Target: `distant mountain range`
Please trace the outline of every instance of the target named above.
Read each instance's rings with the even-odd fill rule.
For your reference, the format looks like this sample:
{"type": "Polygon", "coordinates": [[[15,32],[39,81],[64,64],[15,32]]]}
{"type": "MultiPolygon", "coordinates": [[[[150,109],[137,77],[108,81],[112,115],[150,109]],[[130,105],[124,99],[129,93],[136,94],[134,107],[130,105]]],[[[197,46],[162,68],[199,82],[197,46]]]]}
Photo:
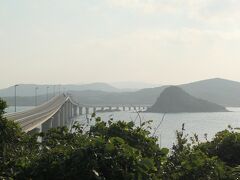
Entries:
{"type": "MultiPolygon", "coordinates": [[[[217,78],[212,79],[204,80],[178,86],[191,95],[195,97],[215,103],[221,105],[225,107],[240,107],[240,82],[217,78]]],[[[119,92],[115,93],[101,92],[85,92],[87,91],[81,92],[70,92],[79,98],[79,102],[93,104],[91,103],[102,104],[119,104],[123,103],[130,104],[144,104],[153,105],[156,101],[156,100],[165,88],[170,86],[165,86],[150,88],[142,89],[135,92],[119,92]]]]}
{"type": "Polygon", "coordinates": [[[111,83],[109,84],[119,89],[121,89],[125,91],[136,91],[141,89],[150,88],[162,86],[159,84],[144,83],[142,82],[113,82],[115,83],[111,83]]]}
{"type": "Polygon", "coordinates": [[[174,113],[193,112],[227,112],[226,108],[224,107],[211,102],[194,97],[187,93],[179,87],[175,86],[170,86],[165,89],[161,94],[154,105],[148,109],[148,112],[163,113],[174,113]]]}
{"type": "Polygon", "coordinates": [[[203,99],[222,105],[226,107],[240,107],[240,82],[239,82],[228,80],[217,78],[213,79],[212,79],[195,82],[179,86],[182,88],[182,89],[194,96],[203,99]]]}
{"type": "MultiPolygon", "coordinates": [[[[35,96],[35,87],[38,87],[37,93],[39,94],[37,95],[43,95],[47,93],[47,87],[49,87],[48,89],[48,93],[57,94],[60,92],[67,91],[79,91],[92,90],[110,92],[120,92],[121,90],[110,85],[106,83],[90,83],[92,84],[73,85],[45,85],[25,84],[19,84],[19,86],[17,88],[17,95],[20,96],[35,96]]],[[[1,89],[0,92],[0,97],[9,97],[14,96],[14,86],[12,86],[5,89],[1,89]]]]}
{"type": "MultiPolygon", "coordinates": [[[[170,86],[164,86],[152,88],[147,88],[139,90],[132,92],[122,92],[122,90],[109,85],[104,83],[93,83],[95,84],[81,85],[66,85],[61,88],[65,87],[68,92],[72,94],[81,104],[95,104],[93,105],[102,104],[126,104],[141,105],[139,104],[153,105],[156,101],[159,96],[165,88],[170,86]]],[[[240,82],[233,81],[217,78],[190,83],[188,84],[179,85],[182,89],[191,95],[198,98],[205,100],[227,107],[240,107],[240,82]]],[[[22,85],[18,87],[18,96],[28,96],[33,101],[35,100],[29,96],[34,96],[34,85],[30,85],[25,90],[22,85]]],[[[9,96],[13,96],[14,92],[13,86],[7,89],[0,90],[0,96],[3,97],[9,96]]],[[[46,86],[39,86],[38,94],[46,94],[46,86]]],[[[53,88],[52,85],[49,89],[49,93],[53,93],[53,88]]],[[[58,92],[58,86],[56,86],[56,92],[58,92]]],[[[4,99],[8,101],[8,97],[4,99]]],[[[46,95],[42,97],[43,99],[46,95]]]]}

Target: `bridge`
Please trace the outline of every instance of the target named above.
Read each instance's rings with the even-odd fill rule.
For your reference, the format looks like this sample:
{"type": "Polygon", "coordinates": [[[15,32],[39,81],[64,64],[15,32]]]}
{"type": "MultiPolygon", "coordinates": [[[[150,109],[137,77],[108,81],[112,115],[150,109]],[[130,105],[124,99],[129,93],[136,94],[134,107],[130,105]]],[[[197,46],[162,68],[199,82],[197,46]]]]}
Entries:
{"type": "Polygon", "coordinates": [[[121,111],[132,110],[139,111],[144,110],[149,106],[145,105],[144,106],[138,105],[86,105],[77,103],[73,100],[69,94],[63,94],[54,97],[47,102],[32,109],[20,112],[6,114],[5,117],[18,123],[24,132],[40,132],[38,131],[46,132],[51,128],[55,128],[63,126],[70,126],[72,122],[73,118],[75,118],[80,115],[87,114],[99,111],[110,110],[110,111],[115,110],[123,110],[121,111]]]}
{"type": "Polygon", "coordinates": [[[123,105],[119,104],[119,105],[116,104],[96,105],[79,104],[79,111],[80,115],[87,114],[95,112],[100,112],[117,111],[132,111],[130,110],[139,111],[143,111],[147,109],[151,105],[123,105]]]}

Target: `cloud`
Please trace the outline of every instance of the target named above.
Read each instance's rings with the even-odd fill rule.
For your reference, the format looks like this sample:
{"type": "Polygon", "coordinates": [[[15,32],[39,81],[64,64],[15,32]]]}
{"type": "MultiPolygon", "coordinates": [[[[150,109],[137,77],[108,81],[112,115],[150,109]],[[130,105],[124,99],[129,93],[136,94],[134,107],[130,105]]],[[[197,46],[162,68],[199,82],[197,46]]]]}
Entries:
{"type": "Polygon", "coordinates": [[[208,62],[213,57],[220,55],[222,59],[228,59],[229,56],[236,56],[232,58],[234,59],[238,57],[239,53],[231,55],[233,50],[240,44],[240,31],[233,32],[227,32],[208,30],[201,30],[194,28],[183,28],[174,30],[152,29],[139,30],[134,32],[123,34],[120,36],[108,38],[103,38],[95,39],[84,42],[80,45],[76,44],[69,49],[76,49],[77,53],[81,52],[80,54],[85,56],[85,59],[94,59],[98,56],[98,59],[108,59],[109,61],[114,59],[114,63],[118,61],[127,63],[128,62],[135,61],[139,63],[146,64],[162,59],[164,64],[169,63],[168,60],[178,61],[182,60],[187,61],[194,58],[194,62],[200,60],[199,65],[204,58],[208,62]]]}
{"type": "Polygon", "coordinates": [[[149,77],[153,82],[156,77],[167,80],[176,78],[176,74],[183,79],[200,78],[201,80],[203,73],[206,77],[213,76],[225,71],[227,66],[235,71],[231,73],[237,73],[238,71],[234,69],[238,60],[240,54],[238,48],[240,44],[240,31],[236,31],[235,33],[210,30],[201,30],[194,28],[182,28],[169,31],[170,30],[156,29],[143,29],[109,38],[101,38],[89,40],[80,44],[76,44],[68,49],[72,52],[69,53],[80,57],[76,59],[83,59],[90,64],[94,62],[94,65],[100,69],[105,69],[105,73],[112,74],[118,79],[140,79],[147,80],[149,77]],[[105,67],[114,67],[109,69],[105,67]]]}
{"type": "Polygon", "coordinates": [[[171,1],[165,1],[159,0],[161,1],[149,0],[120,0],[122,1],[116,0],[106,0],[107,3],[115,7],[125,8],[137,10],[137,11],[145,13],[154,13],[159,11],[162,12],[172,12],[176,10],[176,7],[169,3],[171,1]]]}
{"type": "Polygon", "coordinates": [[[214,25],[224,25],[228,24],[235,25],[239,25],[240,15],[240,0],[107,0],[105,1],[113,7],[126,8],[130,10],[134,10],[139,13],[144,14],[163,14],[174,15],[177,17],[181,16],[184,18],[192,19],[193,20],[214,25]]]}

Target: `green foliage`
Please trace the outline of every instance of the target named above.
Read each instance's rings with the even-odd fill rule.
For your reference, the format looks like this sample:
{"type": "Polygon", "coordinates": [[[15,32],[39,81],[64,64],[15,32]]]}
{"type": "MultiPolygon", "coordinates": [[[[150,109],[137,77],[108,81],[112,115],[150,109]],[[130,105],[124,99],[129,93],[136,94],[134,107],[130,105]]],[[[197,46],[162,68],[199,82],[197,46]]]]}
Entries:
{"type": "Polygon", "coordinates": [[[210,142],[205,143],[201,145],[201,148],[205,151],[211,156],[217,156],[224,162],[228,165],[232,167],[234,167],[238,165],[240,165],[240,133],[235,131],[232,129],[228,130],[225,130],[216,134],[214,139],[210,142]]]}
{"type": "Polygon", "coordinates": [[[96,118],[96,125],[91,127],[90,131],[84,134],[81,127],[75,125],[75,132],[70,132],[65,128],[52,129],[45,134],[41,134],[43,140],[39,151],[39,155],[35,157],[23,173],[18,176],[19,177],[38,179],[119,179],[160,179],[161,171],[161,164],[166,158],[168,151],[165,149],[161,149],[156,143],[157,139],[149,136],[149,132],[138,127],[134,127],[134,123],[128,123],[120,121],[115,123],[111,121],[107,123],[103,122],[100,118],[96,118]]]}
{"type": "Polygon", "coordinates": [[[122,121],[114,122],[111,120],[104,122],[94,114],[90,117],[96,121],[95,125],[90,127],[90,131],[85,131],[82,125],[74,124],[70,131],[65,127],[60,127],[56,129],[51,129],[45,133],[29,134],[22,132],[20,127],[14,122],[3,117],[4,111],[6,104],[0,99],[0,179],[94,179],[98,180],[109,179],[124,179],[128,180],[137,179],[190,180],[220,179],[227,180],[235,180],[240,178],[240,160],[239,156],[240,152],[240,133],[234,130],[227,130],[217,133],[213,140],[204,143],[200,143],[196,134],[189,143],[188,136],[184,134],[184,126],[182,132],[177,132],[177,142],[172,148],[171,152],[165,148],[160,148],[157,142],[157,137],[152,137],[149,131],[151,121],[143,122],[140,127],[136,127],[133,122],[126,122],[122,121]]]}
{"type": "Polygon", "coordinates": [[[17,163],[15,161],[15,155],[19,153],[18,145],[21,141],[20,139],[22,136],[21,130],[19,128],[13,121],[9,121],[5,118],[3,117],[4,111],[6,107],[6,103],[0,99],[0,178],[11,176],[14,176],[14,174],[17,170],[16,165],[17,167],[17,163]]]}
{"type": "Polygon", "coordinates": [[[224,163],[219,160],[218,157],[210,157],[204,152],[199,149],[198,145],[194,146],[194,142],[198,144],[198,139],[196,135],[192,143],[188,143],[187,138],[183,132],[177,132],[177,144],[173,146],[172,153],[169,157],[167,162],[164,167],[164,171],[163,175],[164,179],[172,179],[192,180],[199,179],[197,180],[216,179],[225,179],[226,177],[224,163]]]}

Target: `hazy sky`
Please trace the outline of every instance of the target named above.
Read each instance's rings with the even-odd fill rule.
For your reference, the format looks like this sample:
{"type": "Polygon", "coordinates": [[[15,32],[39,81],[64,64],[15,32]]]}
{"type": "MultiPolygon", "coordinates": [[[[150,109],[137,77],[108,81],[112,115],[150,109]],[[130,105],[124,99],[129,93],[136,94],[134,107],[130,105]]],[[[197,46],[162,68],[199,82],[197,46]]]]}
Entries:
{"type": "Polygon", "coordinates": [[[221,77],[240,81],[240,0],[0,0],[0,55],[1,69],[0,88],[19,83],[75,83],[98,82],[137,81],[161,84],[175,84],[213,77],[221,77]]]}

